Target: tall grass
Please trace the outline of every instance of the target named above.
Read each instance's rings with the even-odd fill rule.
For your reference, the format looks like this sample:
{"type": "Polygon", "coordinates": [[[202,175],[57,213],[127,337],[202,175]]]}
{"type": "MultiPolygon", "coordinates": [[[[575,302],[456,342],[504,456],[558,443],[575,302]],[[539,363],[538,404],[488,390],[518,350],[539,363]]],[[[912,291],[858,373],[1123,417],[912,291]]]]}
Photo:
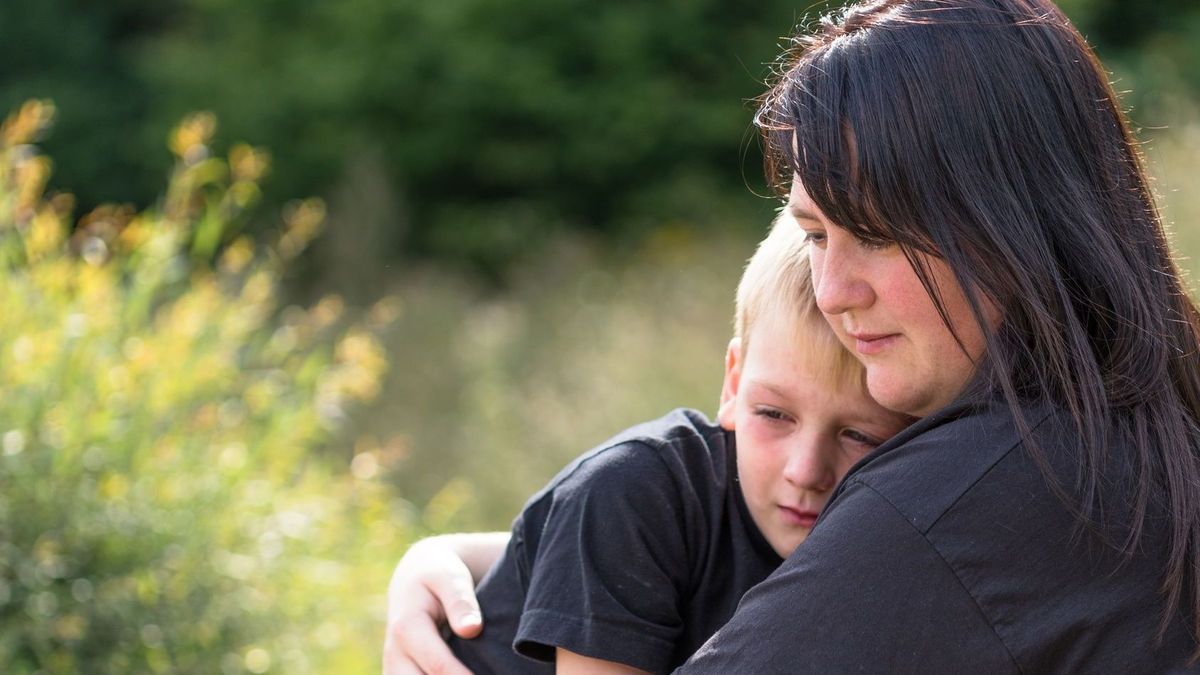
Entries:
{"type": "Polygon", "coordinates": [[[733,290],[743,262],[755,243],[740,239],[702,240],[681,228],[662,230],[645,247],[627,255],[603,254],[578,242],[564,242],[526,270],[505,293],[489,292],[446,273],[429,272],[404,279],[398,293],[406,298],[405,318],[388,339],[394,367],[379,403],[364,423],[402,458],[391,475],[403,495],[419,503],[429,502],[428,528],[506,528],[521,504],[568,460],[625,427],[683,405],[715,412],[731,325],[733,290]]]}

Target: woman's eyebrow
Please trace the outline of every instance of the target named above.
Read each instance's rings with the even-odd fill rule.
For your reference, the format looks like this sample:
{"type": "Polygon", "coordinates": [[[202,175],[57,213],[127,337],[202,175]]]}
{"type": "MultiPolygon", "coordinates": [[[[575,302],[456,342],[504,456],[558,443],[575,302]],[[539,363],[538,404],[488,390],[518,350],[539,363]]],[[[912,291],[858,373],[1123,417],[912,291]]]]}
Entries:
{"type": "Polygon", "coordinates": [[[814,213],[800,207],[793,207],[789,206],[789,211],[793,218],[797,220],[807,220],[820,223],[821,219],[814,213]]]}

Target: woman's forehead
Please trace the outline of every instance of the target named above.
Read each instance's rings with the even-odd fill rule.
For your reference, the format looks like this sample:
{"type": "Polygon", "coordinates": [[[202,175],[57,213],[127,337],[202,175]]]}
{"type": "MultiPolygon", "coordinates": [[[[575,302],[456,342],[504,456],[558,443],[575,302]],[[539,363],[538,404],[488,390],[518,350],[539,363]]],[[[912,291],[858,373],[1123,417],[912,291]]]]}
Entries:
{"type": "Polygon", "coordinates": [[[811,221],[823,224],[827,222],[827,219],[808,194],[798,176],[793,176],[785,210],[790,217],[799,222],[811,221]]]}

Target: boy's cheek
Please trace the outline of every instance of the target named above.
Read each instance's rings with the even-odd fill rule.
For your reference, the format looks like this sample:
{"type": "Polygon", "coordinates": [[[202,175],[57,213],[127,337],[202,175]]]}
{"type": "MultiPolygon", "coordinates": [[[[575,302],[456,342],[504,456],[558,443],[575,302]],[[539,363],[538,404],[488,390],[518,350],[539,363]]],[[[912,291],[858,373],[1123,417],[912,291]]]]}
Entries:
{"type": "Polygon", "coordinates": [[[793,429],[790,425],[780,424],[748,412],[741,416],[738,422],[738,442],[740,447],[743,442],[761,452],[768,452],[776,448],[785,447],[793,429]]]}
{"type": "Polygon", "coordinates": [[[781,460],[786,458],[785,454],[776,451],[776,447],[771,438],[763,438],[763,429],[755,427],[754,423],[744,423],[735,435],[738,449],[739,465],[745,465],[745,472],[750,473],[771,475],[782,471],[781,460]]]}

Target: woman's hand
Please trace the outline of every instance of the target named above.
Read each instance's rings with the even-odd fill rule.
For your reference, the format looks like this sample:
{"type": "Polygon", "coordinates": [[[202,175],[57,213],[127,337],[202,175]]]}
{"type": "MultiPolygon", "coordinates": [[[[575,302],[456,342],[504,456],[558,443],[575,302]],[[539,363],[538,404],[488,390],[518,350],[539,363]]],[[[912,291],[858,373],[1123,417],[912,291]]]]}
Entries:
{"type": "Polygon", "coordinates": [[[453,675],[469,675],[469,671],[453,656],[440,632],[442,626],[448,624],[455,634],[463,638],[473,638],[482,631],[482,618],[474,590],[475,583],[500,556],[508,542],[509,532],[444,535],[421,540],[411,547],[397,564],[388,590],[388,619],[383,658],[384,675],[408,675],[422,673],[453,675]]]}

